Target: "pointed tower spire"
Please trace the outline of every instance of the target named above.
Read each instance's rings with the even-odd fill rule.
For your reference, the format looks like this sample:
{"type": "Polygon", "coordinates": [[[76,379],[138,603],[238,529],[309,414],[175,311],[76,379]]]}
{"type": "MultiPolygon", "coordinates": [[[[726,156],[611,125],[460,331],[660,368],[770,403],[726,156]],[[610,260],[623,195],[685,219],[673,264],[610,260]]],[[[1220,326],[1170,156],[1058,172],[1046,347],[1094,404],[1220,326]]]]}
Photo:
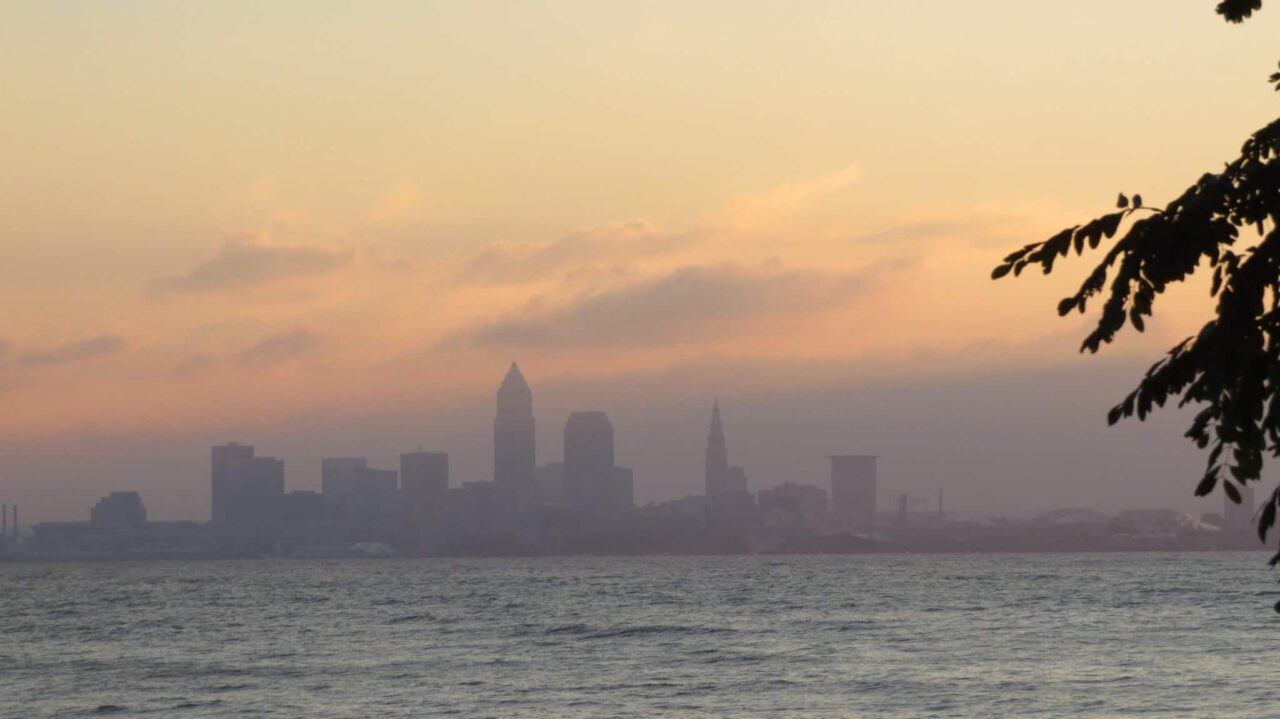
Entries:
{"type": "Polygon", "coordinates": [[[513,360],[502,382],[503,388],[510,385],[521,386],[528,386],[518,366],[517,362],[513,360]]]}
{"type": "Polygon", "coordinates": [[[535,477],[535,424],[532,401],[532,391],[514,360],[497,391],[496,413],[494,424],[494,478],[500,484],[514,489],[523,503],[532,500],[535,477]]]}
{"type": "Polygon", "coordinates": [[[726,442],[722,424],[720,410],[717,397],[713,402],[712,415],[706,450],[705,476],[706,492],[709,497],[720,492],[728,472],[728,459],[726,442]]]}
{"type": "Polygon", "coordinates": [[[504,377],[497,392],[497,416],[502,417],[521,417],[532,416],[532,392],[517,364],[513,361],[508,371],[504,377]]]}

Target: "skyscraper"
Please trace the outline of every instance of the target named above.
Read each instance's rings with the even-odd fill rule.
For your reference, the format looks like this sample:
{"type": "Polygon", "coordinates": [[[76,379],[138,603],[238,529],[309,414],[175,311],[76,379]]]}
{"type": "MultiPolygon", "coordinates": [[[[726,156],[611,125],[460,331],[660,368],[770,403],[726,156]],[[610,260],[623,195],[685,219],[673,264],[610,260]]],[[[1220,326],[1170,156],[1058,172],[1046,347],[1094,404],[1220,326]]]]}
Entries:
{"type": "Polygon", "coordinates": [[[723,479],[728,473],[728,457],[726,440],[723,429],[718,399],[713,402],[712,418],[705,453],[705,493],[709,497],[722,492],[723,479]]]}
{"type": "Polygon", "coordinates": [[[494,479],[499,485],[512,491],[523,503],[531,501],[535,494],[536,467],[535,456],[535,426],[531,389],[514,361],[498,389],[494,425],[494,479]]]}
{"type": "Polygon", "coordinates": [[[382,524],[395,521],[400,509],[397,470],[380,470],[369,467],[366,457],[322,457],[321,466],[322,495],[332,515],[348,521],[367,524],[382,524]]]}
{"type": "Polygon", "coordinates": [[[400,455],[400,493],[407,510],[411,525],[420,528],[441,522],[445,514],[449,483],[449,463],[447,454],[421,451],[400,455]]]}
{"type": "Polygon", "coordinates": [[[705,476],[705,491],[709,498],[721,495],[747,491],[745,472],[739,467],[729,465],[727,447],[718,400],[713,402],[711,423],[706,447],[705,476]]]}
{"type": "Polygon", "coordinates": [[[571,413],[565,425],[564,438],[564,496],[569,503],[587,506],[601,506],[606,504],[615,475],[614,454],[614,435],[613,428],[606,414],[600,411],[580,411],[571,413]]]}
{"type": "Polygon", "coordinates": [[[833,523],[838,530],[869,532],[873,529],[877,497],[877,456],[865,455],[831,455],[831,511],[833,523]]]}
{"type": "Polygon", "coordinates": [[[212,447],[211,520],[217,526],[255,534],[269,532],[278,526],[284,490],[284,466],[282,460],[269,457],[257,457],[253,446],[234,443],[212,447]]]}

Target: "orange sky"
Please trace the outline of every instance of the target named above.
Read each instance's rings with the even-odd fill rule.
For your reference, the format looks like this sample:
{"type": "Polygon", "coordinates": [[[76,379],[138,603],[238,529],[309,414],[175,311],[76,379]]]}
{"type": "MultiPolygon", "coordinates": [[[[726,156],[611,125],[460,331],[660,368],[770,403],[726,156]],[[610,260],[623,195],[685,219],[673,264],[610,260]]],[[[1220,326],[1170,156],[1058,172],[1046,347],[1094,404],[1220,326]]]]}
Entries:
{"type": "MultiPolygon", "coordinates": [[[[1084,274],[1079,260],[1061,277],[991,283],[988,271],[1006,251],[1106,209],[1118,191],[1140,191],[1154,204],[1232,155],[1249,132],[1275,116],[1275,98],[1266,86],[1280,15],[1228,27],[1203,0],[1069,3],[913,2],[378,3],[137,3],[127,6],[9,2],[0,16],[0,101],[6,109],[0,143],[0,347],[0,441],[19,448],[71,436],[220,431],[319,414],[338,417],[484,403],[512,357],[548,383],[669,375],[666,391],[703,397],[720,390],[713,379],[691,388],[675,380],[685,369],[717,362],[813,369],[756,375],[748,384],[760,392],[800,393],[822,385],[835,367],[861,367],[863,382],[930,382],[977,371],[1048,372],[1085,361],[1072,355],[1085,320],[1054,318],[1055,301],[1084,274]]],[[[1201,288],[1176,295],[1145,338],[1130,338],[1112,353],[1146,359],[1196,326],[1208,308],[1201,288]]]]}

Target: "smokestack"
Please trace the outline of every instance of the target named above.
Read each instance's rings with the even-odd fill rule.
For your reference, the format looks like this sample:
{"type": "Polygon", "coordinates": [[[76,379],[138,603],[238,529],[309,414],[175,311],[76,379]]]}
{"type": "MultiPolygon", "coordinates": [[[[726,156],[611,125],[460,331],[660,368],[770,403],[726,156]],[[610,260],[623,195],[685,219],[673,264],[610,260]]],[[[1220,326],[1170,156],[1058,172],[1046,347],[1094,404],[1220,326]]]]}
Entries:
{"type": "Polygon", "coordinates": [[[945,516],[943,508],[943,490],[941,487],[938,491],[938,509],[939,519],[941,520],[945,519],[945,516]]]}
{"type": "Polygon", "coordinates": [[[13,512],[13,537],[15,541],[19,539],[18,505],[14,504],[12,512],[13,512]]]}
{"type": "Polygon", "coordinates": [[[0,536],[8,537],[8,505],[4,504],[0,510],[0,536]]]}

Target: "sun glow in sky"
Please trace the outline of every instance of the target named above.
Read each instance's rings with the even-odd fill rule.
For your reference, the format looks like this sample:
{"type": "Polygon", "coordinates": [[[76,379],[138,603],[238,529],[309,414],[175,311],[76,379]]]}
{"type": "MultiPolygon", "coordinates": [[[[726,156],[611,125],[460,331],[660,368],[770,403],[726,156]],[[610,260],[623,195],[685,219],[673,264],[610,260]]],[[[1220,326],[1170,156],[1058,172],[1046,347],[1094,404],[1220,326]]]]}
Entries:
{"type": "MultiPolygon", "coordinates": [[[[1055,303],[1085,272],[1077,259],[1063,276],[991,283],[988,271],[1007,251],[1107,209],[1118,191],[1141,192],[1156,205],[1232,156],[1249,133],[1275,116],[1277,100],[1268,87],[1280,14],[1229,27],[1204,0],[1054,3],[860,0],[856,2],[6,3],[0,11],[0,318],[0,493],[34,505],[34,517],[72,515],[125,477],[154,493],[159,516],[201,516],[208,443],[272,438],[291,462],[290,484],[309,486],[318,455],[362,452],[354,438],[379,436],[454,451],[465,480],[485,478],[484,422],[469,445],[444,431],[454,413],[485,417],[506,363],[518,357],[540,400],[540,444],[552,448],[570,400],[594,401],[643,428],[684,421],[694,478],[705,407],[714,392],[783,408],[813,395],[899,387],[902,409],[919,389],[1001,372],[1044,379],[1099,366],[1121,378],[1202,322],[1209,303],[1197,286],[1172,297],[1145,337],[1129,336],[1103,360],[1073,356],[1086,318],[1054,319],[1055,303]],[[105,467],[85,468],[93,455],[114,457],[105,467]]],[[[786,432],[741,418],[739,448],[762,436],[757,487],[780,481],[781,444],[816,455],[842,441],[836,409],[820,408],[786,432]]],[[[903,487],[929,487],[945,474],[989,502],[1032,464],[991,468],[1000,450],[958,461],[941,450],[899,470],[903,487]]],[[[658,460],[665,434],[634,431],[628,445],[641,499],[674,496],[695,484],[658,460]]],[[[1080,408],[1049,378],[1030,394],[1040,414],[1101,418],[1110,394],[1080,408]]],[[[1102,457],[1042,484],[1128,472],[1132,465],[1102,457]]],[[[1072,499],[1027,480],[1009,507],[1072,499]]],[[[904,408],[878,443],[926,424],[904,408]]],[[[1019,419],[981,416],[987,437],[1019,419]]]]}

